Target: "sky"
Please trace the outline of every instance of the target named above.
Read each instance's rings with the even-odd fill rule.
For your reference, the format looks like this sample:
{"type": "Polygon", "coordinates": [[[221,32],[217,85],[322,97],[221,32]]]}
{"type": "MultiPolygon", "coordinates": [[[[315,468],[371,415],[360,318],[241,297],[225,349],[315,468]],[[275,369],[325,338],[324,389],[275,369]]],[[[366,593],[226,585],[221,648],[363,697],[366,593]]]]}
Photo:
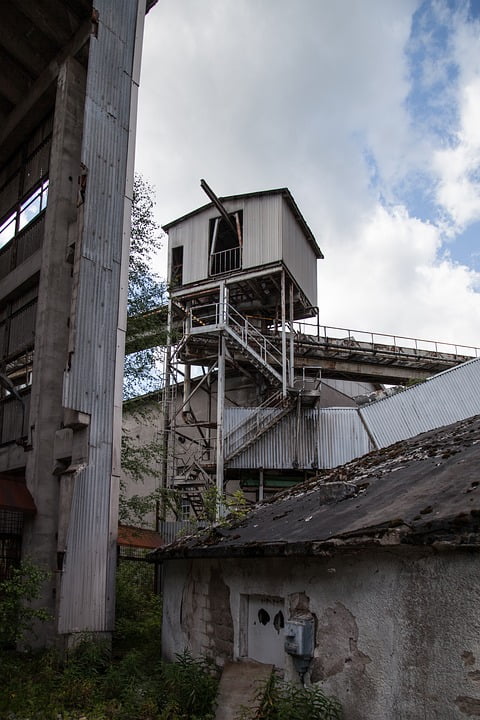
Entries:
{"type": "MultiPolygon", "coordinates": [[[[480,346],[480,0],[193,0],[159,0],[146,19],[137,127],[136,169],[155,186],[157,221],[163,225],[208,202],[199,182],[204,177],[219,197],[288,186],[326,258],[318,263],[320,323],[324,325],[480,346]]],[[[166,253],[158,257],[158,273],[166,276],[166,253]]]]}

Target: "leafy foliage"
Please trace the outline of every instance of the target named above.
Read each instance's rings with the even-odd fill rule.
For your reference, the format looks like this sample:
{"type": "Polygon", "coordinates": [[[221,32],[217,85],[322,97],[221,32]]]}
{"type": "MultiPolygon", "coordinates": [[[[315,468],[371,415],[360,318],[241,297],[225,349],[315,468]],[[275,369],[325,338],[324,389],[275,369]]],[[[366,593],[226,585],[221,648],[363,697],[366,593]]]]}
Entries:
{"type": "Polygon", "coordinates": [[[216,523],[219,517],[226,513],[225,517],[221,520],[219,524],[226,525],[235,520],[242,520],[247,514],[249,509],[247,501],[242,490],[237,490],[230,494],[220,493],[215,485],[209,485],[203,493],[204,513],[204,517],[201,518],[201,522],[206,521],[210,523],[216,523]]]}
{"type": "Polygon", "coordinates": [[[154,202],[153,196],[154,188],[140,175],[136,173],[134,181],[130,248],[129,273],[128,316],[140,315],[157,307],[164,302],[165,285],[151,268],[154,253],[161,249],[163,237],[153,216],[154,202]]]}
{"type": "Polygon", "coordinates": [[[48,578],[49,574],[38,567],[28,560],[24,560],[17,568],[13,568],[10,577],[0,582],[0,646],[11,646],[23,639],[27,633],[33,633],[33,629],[36,622],[43,622],[49,619],[49,615],[45,610],[32,607],[31,603],[38,598],[43,582],[48,578]]]}
{"type": "Polygon", "coordinates": [[[124,651],[142,647],[144,655],[150,657],[159,657],[161,653],[161,597],[152,591],[154,584],[154,566],[143,562],[127,561],[121,561],[117,569],[116,618],[114,641],[117,651],[124,651]]]}
{"type": "Polygon", "coordinates": [[[134,183],[129,269],[127,343],[124,373],[124,397],[127,398],[146,393],[158,387],[158,378],[155,371],[162,358],[161,347],[166,342],[166,329],[165,284],[152,269],[153,256],[161,247],[163,238],[153,213],[154,203],[152,186],[137,173],[134,183]]]}
{"type": "Polygon", "coordinates": [[[214,718],[213,708],[218,689],[218,676],[217,671],[213,663],[205,659],[194,659],[187,650],[176,656],[176,664],[163,664],[163,695],[160,701],[162,707],[161,720],[209,720],[214,718]]]}
{"type": "Polygon", "coordinates": [[[258,690],[259,707],[254,713],[248,708],[243,707],[238,720],[342,720],[343,715],[340,703],[334,698],[327,697],[318,686],[304,687],[281,681],[272,673],[266,684],[258,690]]]}
{"type": "MultiPolygon", "coordinates": [[[[119,517],[120,523],[142,526],[147,516],[156,512],[159,505],[162,509],[162,513],[170,511],[177,517],[180,510],[181,495],[172,489],[158,487],[161,478],[161,465],[164,456],[161,439],[156,437],[139,443],[138,433],[134,437],[125,426],[122,433],[121,462],[125,477],[121,478],[120,489],[119,517]],[[139,486],[147,481],[155,483],[157,488],[151,492],[140,494],[127,492],[127,478],[130,486],[139,486]]],[[[147,428],[156,422],[156,418],[151,416],[140,398],[126,404],[135,420],[138,426],[147,428]]]]}

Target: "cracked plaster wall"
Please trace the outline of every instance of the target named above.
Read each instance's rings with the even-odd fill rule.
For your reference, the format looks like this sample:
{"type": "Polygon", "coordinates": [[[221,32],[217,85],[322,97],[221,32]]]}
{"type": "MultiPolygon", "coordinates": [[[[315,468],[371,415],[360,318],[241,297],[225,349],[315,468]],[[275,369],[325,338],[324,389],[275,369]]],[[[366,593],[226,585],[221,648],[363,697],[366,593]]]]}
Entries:
{"type": "MultiPolygon", "coordinates": [[[[478,577],[478,555],[473,552],[422,553],[403,549],[402,553],[385,551],[338,556],[334,559],[274,559],[170,560],[165,563],[163,646],[165,656],[171,659],[187,646],[197,655],[206,653],[222,663],[231,656],[236,660],[244,649],[242,642],[242,598],[249,595],[285,598],[286,618],[296,615],[314,616],[316,625],[315,656],[310,666],[307,682],[318,682],[326,692],[337,696],[343,704],[346,720],[411,720],[415,718],[448,720],[480,717],[480,581],[478,577]]],[[[288,679],[298,679],[289,656],[277,660],[288,679]]]]}

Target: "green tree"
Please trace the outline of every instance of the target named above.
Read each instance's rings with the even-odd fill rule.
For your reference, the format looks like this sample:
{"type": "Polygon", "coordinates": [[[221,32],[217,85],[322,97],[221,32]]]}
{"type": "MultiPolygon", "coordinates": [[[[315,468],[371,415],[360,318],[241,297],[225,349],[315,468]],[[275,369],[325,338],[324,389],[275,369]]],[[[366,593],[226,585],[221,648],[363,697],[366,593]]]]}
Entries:
{"type": "MultiPolygon", "coordinates": [[[[134,184],[129,268],[128,313],[125,366],[124,371],[124,400],[130,405],[130,412],[139,426],[148,426],[153,421],[149,411],[147,394],[157,390],[162,387],[162,353],[166,340],[166,284],[152,269],[153,257],[161,247],[164,237],[154,216],[154,189],[141,175],[136,174],[134,184]]],[[[124,427],[122,435],[122,467],[129,483],[121,482],[119,511],[120,523],[141,525],[144,517],[156,509],[163,496],[160,490],[147,494],[135,494],[127,491],[127,486],[139,485],[152,478],[159,484],[162,451],[161,442],[155,439],[144,442],[138,437],[142,432],[131,433],[124,427]]]]}
{"type": "Polygon", "coordinates": [[[136,174],[134,183],[129,267],[127,336],[124,375],[124,399],[147,393],[159,387],[160,383],[159,375],[162,357],[162,348],[166,340],[166,284],[152,268],[153,257],[162,246],[163,235],[154,215],[154,189],[141,175],[136,174]]]}

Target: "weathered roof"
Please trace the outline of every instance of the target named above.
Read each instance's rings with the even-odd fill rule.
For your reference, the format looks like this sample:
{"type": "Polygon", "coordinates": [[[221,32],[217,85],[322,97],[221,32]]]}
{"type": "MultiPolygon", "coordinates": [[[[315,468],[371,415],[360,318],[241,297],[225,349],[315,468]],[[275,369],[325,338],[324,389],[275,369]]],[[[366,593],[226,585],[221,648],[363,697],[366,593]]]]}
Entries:
{"type": "Polygon", "coordinates": [[[181,557],[292,555],[322,554],[337,549],[378,545],[439,545],[471,547],[480,545],[480,415],[387,447],[364,456],[283,493],[272,502],[258,506],[243,520],[212,528],[198,535],[184,538],[155,552],[156,558],[181,557]]]}
{"type": "MultiPolygon", "coordinates": [[[[288,188],[284,187],[275,189],[221,197],[219,198],[221,202],[241,200],[277,195],[282,195],[311,246],[314,251],[317,258],[323,259],[324,257],[310,228],[305,220],[288,188]]],[[[167,232],[171,228],[198,214],[199,214],[213,207],[213,202],[210,202],[162,226],[162,229],[167,232]]]]}

